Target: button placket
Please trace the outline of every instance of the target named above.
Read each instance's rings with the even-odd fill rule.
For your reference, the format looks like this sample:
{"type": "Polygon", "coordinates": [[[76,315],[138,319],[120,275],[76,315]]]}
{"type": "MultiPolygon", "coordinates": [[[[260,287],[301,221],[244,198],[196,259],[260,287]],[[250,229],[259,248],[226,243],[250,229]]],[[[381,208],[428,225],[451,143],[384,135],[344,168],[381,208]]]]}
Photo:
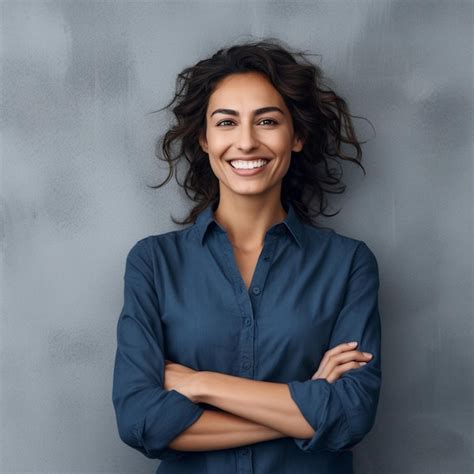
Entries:
{"type": "Polygon", "coordinates": [[[242,325],[240,341],[240,350],[239,371],[242,376],[254,378],[255,356],[254,350],[255,344],[255,326],[254,322],[258,312],[258,308],[263,290],[263,286],[269,271],[271,258],[275,247],[277,238],[272,230],[265,237],[264,246],[258,260],[249,290],[245,286],[243,279],[238,268],[231,244],[225,232],[221,235],[225,255],[232,280],[235,286],[235,293],[242,317],[242,325]]]}
{"type": "Polygon", "coordinates": [[[252,461],[252,452],[251,448],[247,447],[243,447],[238,450],[236,459],[237,463],[237,472],[240,474],[253,474],[252,461]]]}
{"type": "Polygon", "coordinates": [[[245,353],[251,355],[248,359],[244,354],[244,359],[241,366],[244,371],[254,372],[257,356],[254,352],[255,344],[255,321],[258,317],[258,312],[263,292],[263,287],[271,266],[270,262],[275,249],[277,238],[271,231],[266,235],[263,249],[256,266],[254,274],[252,278],[251,286],[242,297],[247,300],[245,307],[250,307],[255,318],[250,318],[244,317],[244,324],[248,329],[249,344],[250,344],[249,350],[245,353]]]}

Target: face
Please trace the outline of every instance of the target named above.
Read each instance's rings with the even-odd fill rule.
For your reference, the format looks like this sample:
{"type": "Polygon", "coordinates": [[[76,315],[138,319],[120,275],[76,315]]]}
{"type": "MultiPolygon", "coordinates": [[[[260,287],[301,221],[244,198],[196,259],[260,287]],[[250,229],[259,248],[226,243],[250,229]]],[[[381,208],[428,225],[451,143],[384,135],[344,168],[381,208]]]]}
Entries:
{"type": "Polygon", "coordinates": [[[258,73],[251,72],[229,75],[220,82],[210,97],[206,113],[206,134],[199,141],[203,150],[208,154],[211,168],[219,181],[222,195],[222,187],[226,187],[225,191],[244,195],[255,195],[268,192],[276,186],[281,188],[281,182],[290,165],[292,151],[301,151],[303,144],[302,140],[295,136],[291,115],[281,95],[265,77],[258,73]],[[230,162],[240,158],[240,166],[246,166],[244,170],[234,168],[230,162]],[[262,168],[248,169],[252,166],[262,164],[261,158],[268,161],[262,168]]]}

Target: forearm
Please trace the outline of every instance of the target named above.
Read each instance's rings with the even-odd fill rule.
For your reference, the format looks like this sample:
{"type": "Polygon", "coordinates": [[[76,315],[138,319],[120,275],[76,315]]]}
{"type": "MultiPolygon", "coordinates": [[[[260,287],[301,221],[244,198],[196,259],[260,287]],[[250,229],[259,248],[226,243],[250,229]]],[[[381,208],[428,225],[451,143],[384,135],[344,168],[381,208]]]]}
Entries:
{"type": "Polygon", "coordinates": [[[314,435],[314,430],[304,417],[292,398],[287,384],[253,380],[210,371],[202,371],[199,376],[199,381],[196,385],[195,401],[207,403],[227,412],[249,420],[255,423],[269,427],[289,437],[308,438],[314,435]]]}
{"type": "Polygon", "coordinates": [[[196,422],[174,439],[169,445],[170,448],[182,451],[202,451],[232,448],[269,440],[286,437],[286,435],[268,427],[224,411],[217,411],[206,409],[196,422]]]}

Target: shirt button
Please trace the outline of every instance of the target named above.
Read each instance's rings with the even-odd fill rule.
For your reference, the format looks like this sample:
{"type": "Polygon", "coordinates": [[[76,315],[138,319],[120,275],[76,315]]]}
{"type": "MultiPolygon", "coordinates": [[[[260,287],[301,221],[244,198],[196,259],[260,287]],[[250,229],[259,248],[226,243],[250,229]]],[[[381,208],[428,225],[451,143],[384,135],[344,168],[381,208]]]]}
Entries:
{"type": "Polygon", "coordinates": [[[245,324],[246,326],[250,326],[251,324],[251,322],[250,318],[246,318],[245,320],[245,324]]]}
{"type": "Polygon", "coordinates": [[[247,456],[249,453],[249,448],[243,448],[241,451],[241,455],[243,456],[247,456]]]}
{"type": "Polygon", "coordinates": [[[259,287],[257,286],[252,289],[253,294],[257,295],[260,294],[261,291],[259,287]]]}
{"type": "Polygon", "coordinates": [[[243,368],[247,370],[248,369],[250,368],[250,362],[248,361],[244,361],[243,366],[243,368]]]}

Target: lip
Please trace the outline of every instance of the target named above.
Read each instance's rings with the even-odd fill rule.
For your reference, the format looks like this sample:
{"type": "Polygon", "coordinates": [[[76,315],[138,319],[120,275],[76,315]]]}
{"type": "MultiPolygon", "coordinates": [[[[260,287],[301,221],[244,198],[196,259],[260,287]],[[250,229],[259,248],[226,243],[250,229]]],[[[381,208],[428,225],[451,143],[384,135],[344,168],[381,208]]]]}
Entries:
{"type": "Polygon", "coordinates": [[[264,160],[271,161],[271,159],[267,157],[263,156],[252,156],[250,157],[236,157],[228,159],[227,162],[231,163],[230,162],[235,160],[250,161],[260,160],[260,159],[264,160]]]}
{"type": "MultiPolygon", "coordinates": [[[[257,158],[259,159],[263,159],[268,160],[266,164],[266,165],[263,166],[258,168],[250,169],[239,169],[235,168],[231,165],[230,161],[236,160],[238,158],[234,158],[232,159],[227,162],[229,166],[236,175],[241,176],[253,176],[264,172],[265,170],[269,165],[272,160],[270,160],[266,158],[257,158]]],[[[255,160],[255,158],[250,159],[246,158],[243,160],[248,161],[255,160]]]]}

